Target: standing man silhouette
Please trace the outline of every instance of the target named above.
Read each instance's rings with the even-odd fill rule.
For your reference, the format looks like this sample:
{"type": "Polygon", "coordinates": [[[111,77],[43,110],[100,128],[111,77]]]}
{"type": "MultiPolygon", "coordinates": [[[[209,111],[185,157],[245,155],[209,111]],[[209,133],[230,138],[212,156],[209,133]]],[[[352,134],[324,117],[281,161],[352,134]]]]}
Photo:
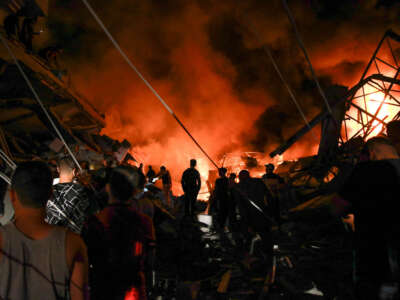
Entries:
{"type": "Polygon", "coordinates": [[[200,174],[196,168],[195,168],[197,163],[195,159],[190,159],[190,168],[185,170],[182,176],[181,182],[182,186],[185,196],[185,215],[194,216],[195,212],[195,204],[197,200],[197,197],[201,187],[201,181],[200,174]]]}

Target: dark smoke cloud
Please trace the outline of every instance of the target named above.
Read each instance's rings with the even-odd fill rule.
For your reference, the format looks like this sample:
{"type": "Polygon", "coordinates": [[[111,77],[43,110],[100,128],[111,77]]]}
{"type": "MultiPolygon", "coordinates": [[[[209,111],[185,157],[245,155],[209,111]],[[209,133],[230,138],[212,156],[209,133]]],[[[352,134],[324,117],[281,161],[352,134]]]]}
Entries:
{"type": "MultiPolygon", "coordinates": [[[[304,124],[300,116],[275,72],[262,47],[268,45],[288,82],[293,89],[306,115],[310,119],[323,108],[323,100],[317,92],[302,54],[297,44],[281,2],[277,0],[222,1],[210,0],[185,1],[181,0],[116,1],[96,0],[91,3],[105,23],[137,66],[173,108],[205,148],[216,158],[227,152],[238,150],[268,151],[286,139],[304,124]],[[254,29],[262,41],[255,38],[254,29]]],[[[107,126],[104,132],[118,138],[125,137],[148,154],[148,159],[157,163],[167,161],[176,166],[185,164],[188,158],[201,156],[199,152],[138,78],[125,64],[79,0],[54,1],[50,11],[50,26],[54,42],[65,47],[65,60],[72,74],[73,83],[97,106],[106,113],[107,126]]],[[[400,5],[394,1],[362,0],[323,1],[313,0],[288,0],[316,71],[325,87],[335,83],[351,86],[356,82],[383,33],[389,28],[400,29],[398,19],[400,5]]],[[[306,150],[295,153],[311,154],[306,150]]]]}

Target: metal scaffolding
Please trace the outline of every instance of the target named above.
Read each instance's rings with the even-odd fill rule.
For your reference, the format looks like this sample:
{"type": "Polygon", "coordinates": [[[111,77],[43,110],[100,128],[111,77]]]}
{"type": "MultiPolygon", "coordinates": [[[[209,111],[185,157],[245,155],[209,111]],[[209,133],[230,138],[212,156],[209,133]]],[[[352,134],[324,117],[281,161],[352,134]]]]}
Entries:
{"type": "Polygon", "coordinates": [[[362,137],[364,140],[370,137],[378,134],[384,132],[387,123],[400,117],[400,91],[399,78],[400,68],[398,63],[400,60],[400,52],[393,49],[400,49],[400,36],[389,29],[383,36],[363,73],[359,82],[351,91],[351,93],[346,100],[346,113],[343,122],[342,140],[346,142],[357,137],[362,137]]]}
{"type": "MultiPolygon", "coordinates": [[[[334,109],[344,105],[345,109],[344,118],[340,120],[341,126],[336,130],[339,130],[337,143],[338,147],[342,146],[355,138],[359,138],[366,139],[384,132],[388,122],[400,119],[400,68],[399,64],[400,60],[400,36],[389,29],[383,36],[374,52],[361,77],[357,84],[352,87],[339,101],[335,101],[333,108],[334,109]]],[[[271,157],[282,154],[315,126],[331,117],[329,111],[323,111],[309,122],[309,126],[305,126],[292,136],[284,143],[270,153],[271,157]]]]}

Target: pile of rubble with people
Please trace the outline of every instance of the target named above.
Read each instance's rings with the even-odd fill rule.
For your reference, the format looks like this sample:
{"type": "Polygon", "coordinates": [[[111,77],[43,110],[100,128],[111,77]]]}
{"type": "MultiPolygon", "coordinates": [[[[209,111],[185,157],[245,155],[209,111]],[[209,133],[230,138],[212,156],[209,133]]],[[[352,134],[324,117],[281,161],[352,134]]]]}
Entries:
{"type": "Polygon", "coordinates": [[[283,192],[289,184],[284,178],[274,173],[274,165],[267,164],[265,174],[260,178],[252,177],[248,170],[228,174],[227,168],[221,168],[207,204],[202,206],[198,199],[202,179],[193,158],[180,179],[184,194],[180,197],[172,196],[171,172],[163,165],[157,173],[152,166],[133,166],[125,161],[119,164],[115,161],[106,160],[103,167],[97,170],[89,170],[84,162],[81,173],[71,157],[61,157],[56,164],[37,159],[18,163],[12,175],[9,196],[14,212],[12,220],[0,227],[0,299],[90,299],[154,299],[309,299],[313,297],[324,299],[398,299],[398,237],[399,226],[395,207],[400,175],[400,160],[395,141],[382,136],[369,139],[360,154],[358,162],[326,206],[302,210],[290,209],[283,192]],[[153,184],[159,180],[162,184],[162,190],[153,184]]]}

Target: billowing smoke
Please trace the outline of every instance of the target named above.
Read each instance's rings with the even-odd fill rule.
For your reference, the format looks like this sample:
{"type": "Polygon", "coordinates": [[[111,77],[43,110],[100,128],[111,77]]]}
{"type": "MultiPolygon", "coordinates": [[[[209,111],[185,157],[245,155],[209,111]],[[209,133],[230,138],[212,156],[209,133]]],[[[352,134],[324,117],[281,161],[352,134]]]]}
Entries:
{"type": "MultiPolygon", "coordinates": [[[[306,115],[310,119],[323,108],[323,100],[317,92],[280,0],[219,1],[215,0],[156,0],[140,1],[118,0],[98,0],[90,2],[133,61],[212,157],[217,161],[227,152],[244,151],[268,151],[285,140],[304,124],[298,112],[276,74],[262,47],[268,45],[287,80],[293,89],[306,115]]],[[[50,10],[50,29],[53,35],[53,42],[64,47],[65,62],[69,69],[74,85],[105,113],[107,125],[103,132],[117,139],[127,138],[137,149],[145,163],[169,166],[178,175],[193,157],[198,158],[204,174],[210,164],[146,87],[121,58],[79,0],[55,1],[50,10]]],[[[356,82],[382,35],[389,28],[398,29],[400,6],[392,1],[364,0],[347,0],[337,1],[298,0],[289,2],[316,71],[324,86],[335,83],[351,86],[356,82]]],[[[316,141],[306,137],[289,155],[309,155],[316,150],[316,141]]]]}

